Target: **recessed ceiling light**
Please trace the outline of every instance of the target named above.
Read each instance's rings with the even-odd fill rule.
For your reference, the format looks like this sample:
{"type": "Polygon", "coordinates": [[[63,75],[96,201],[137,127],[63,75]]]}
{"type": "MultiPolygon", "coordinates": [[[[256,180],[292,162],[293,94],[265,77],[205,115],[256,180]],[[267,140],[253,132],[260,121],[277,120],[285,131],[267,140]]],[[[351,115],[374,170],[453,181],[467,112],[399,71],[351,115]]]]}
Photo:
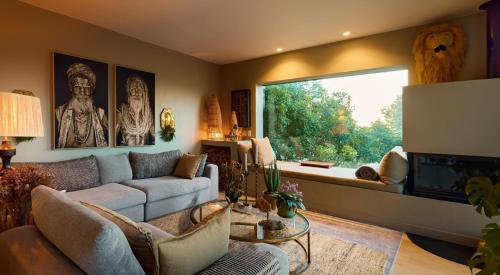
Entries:
{"type": "Polygon", "coordinates": [[[343,36],[347,36],[351,35],[351,32],[349,31],[345,31],[343,34],[343,36]]]}
{"type": "Polygon", "coordinates": [[[276,51],[278,52],[282,52],[284,50],[281,48],[277,48],[276,51]]]}

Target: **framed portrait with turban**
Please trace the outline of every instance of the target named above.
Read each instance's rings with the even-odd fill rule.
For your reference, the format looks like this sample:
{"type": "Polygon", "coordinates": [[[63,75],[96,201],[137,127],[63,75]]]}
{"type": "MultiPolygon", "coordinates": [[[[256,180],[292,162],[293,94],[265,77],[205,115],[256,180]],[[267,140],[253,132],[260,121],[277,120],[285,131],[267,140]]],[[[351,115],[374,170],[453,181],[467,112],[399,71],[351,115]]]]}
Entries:
{"type": "Polygon", "coordinates": [[[116,110],[115,121],[115,146],[146,146],[155,144],[155,74],[151,73],[119,66],[115,66],[115,106],[116,110]]]}
{"type": "Polygon", "coordinates": [[[55,149],[76,148],[85,148],[108,147],[109,143],[108,104],[108,64],[83,58],[68,55],[59,53],[53,53],[53,62],[54,116],[54,128],[53,143],[55,149]]]}

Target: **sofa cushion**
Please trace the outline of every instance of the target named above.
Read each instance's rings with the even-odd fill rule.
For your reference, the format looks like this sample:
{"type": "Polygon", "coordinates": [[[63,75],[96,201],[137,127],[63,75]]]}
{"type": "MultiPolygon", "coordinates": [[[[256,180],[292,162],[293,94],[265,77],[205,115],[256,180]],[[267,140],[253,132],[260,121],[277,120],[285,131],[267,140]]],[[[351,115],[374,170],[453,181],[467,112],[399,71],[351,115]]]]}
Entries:
{"type": "Polygon", "coordinates": [[[206,154],[201,154],[202,157],[200,162],[199,167],[197,171],[195,176],[197,177],[201,177],[203,176],[207,161],[208,155],[208,154],[204,153],[206,154]]]}
{"type": "Polygon", "coordinates": [[[206,268],[225,255],[228,251],[229,242],[230,224],[231,206],[221,209],[218,215],[207,221],[201,226],[181,236],[172,238],[168,237],[155,241],[155,250],[158,256],[160,267],[160,275],[173,275],[194,274],[206,268]]]}
{"type": "Polygon", "coordinates": [[[117,210],[134,206],[146,203],[146,194],[139,190],[115,183],[109,183],[98,187],[82,190],[67,193],[68,197],[77,201],[84,201],[100,205],[113,210],[117,210]]]}
{"type": "Polygon", "coordinates": [[[144,227],[137,223],[122,215],[104,207],[90,203],[82,202],[83,205],[109,220],[118,226],[122,231],[127,239],[132,250],[135,256],[141,265],[147,275],[153,275],[158,269],[158,265],[152,249],[153,247],[153,237],[152,233],[148,228],[144,227]]]}
{"type": "Polygon", "coordinates": [[[31,191],[32,200],[33,216],[38,228],[43,235],[63,253],[85,272],[89,274],[145,274],[139,263],[133,254],[126,238],[118,226],[96,213],[80,204],[73,201],[65,194],[45,186],[39,186],[31,191]]]}
{"type": "Polygon", "coordinates": [[[71,275],[78,274],[86,274],[51,243],[33,226],[21,226],[3,232],[0,236],[0,274],[8,274],[12,275],[17,274],[35,274],[42,275],[65,274],[71,275]]]}
{"type": "Polygon", "coordinates": [[[165,177],[160,177],[145,179],[135,179],[122,182],[125,185],[143,191],[147,197],[147,202],[151,202],[187,194],[209,188],[211,184],[210,179],[203,177],[199,177],[191,179],[184,179],[172,176],[163,176],[165,177]]]}
{"type": "Polygon", "coordinates": [[[42,163],[37,163],[42,171],[46,172],[54,177],[50,186],[51,187],[58,190],[74,191],[91,188],[101,185],[100,181],[98,165],[95,157],[92,156],[65,161],[42,163]]]}
{"type": "Polygon", "coordinates": [[[180,150],[176,150],[172,151],[168,151],[160,153],[151,154],[143,153],[138,153],[130,152],[129,158],[133,173],[133,178],[138,179],[150,178],[154,177],[167,176],[172,174],[176,166],[178,161],[181,157],[181,153],[180,150]]]}
{"type": "Polygon", "coordinates": [[[123,154],[112,155],[106,156],[96,156],[98,166],[99,170],[100,178],[102,184],[111,183],[118,183],[122,181],[132,179],[133,175],[132,170],[127,154],[123,153],[123,154]]]}
{"type": "Polygon", "coordinates": [[[182,178],[192,179],[196,174],[198,170],[203,157],[202,155],[198,155],[184,154],[179,161],[173,174],[174,176],[182,178]]]}

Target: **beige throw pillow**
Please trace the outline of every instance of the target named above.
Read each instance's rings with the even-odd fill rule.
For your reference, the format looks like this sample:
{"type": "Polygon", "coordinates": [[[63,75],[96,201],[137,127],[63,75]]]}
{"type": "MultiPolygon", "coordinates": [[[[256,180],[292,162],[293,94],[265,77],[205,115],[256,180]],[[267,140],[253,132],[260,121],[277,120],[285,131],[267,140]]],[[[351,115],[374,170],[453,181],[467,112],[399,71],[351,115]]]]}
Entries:
{"type": "Polygon", "coordinates": [[[196,155],[184,154],[179,161],[177,165],[173,175],[177,177],[185,178],[189,179],[193,179],[199,167],[200,163],[202,160],[202,155],[196,155]]]}
{"type": "Polygon", "coordinates": [[[405,158],[399,153],[395,151],[391,151],[386,154],[382,159],[380,163],[379,170],[379,176],[381,181],[386,184],[396,184],[400,183],[405,180],[409,170],[408,162],[406,158],[405,158]]]}
{"type": "Polygon", "coordinates": [[[154,247],[159,260],[160,270],[160,275],[175,275],[194,274],[201,271],[206,268],[226,254],[228,251],[230,227],[230,221],[231,207],[226,207],[220,214],[213,217],[198,227],[182,236],[171,238],[166,238],[155,241],[154,247]]]}
{"type": "Polygon", "coordinates": [[[149,275],[157,274],[158,268],[158,263],[153,252],[153,239],[151,230],[139,225],[130,219],[111,210],[101,206],[86,202],[80,202],[81,204],[105,218],[117,225],[121,229],[128,241],[133,253],[139,262],[146,274],[149,275]]]}
{"type": "Polygon", "coordinates": [[[253,138],[251,139],[252,143],[252,154],[255,155],[255,148],[258,148],[258,156],[257,160],[260,164],[267,165],[271,163],[276,157],[268,137],[264,137],[266,138],[259,139],[253,138]]]}

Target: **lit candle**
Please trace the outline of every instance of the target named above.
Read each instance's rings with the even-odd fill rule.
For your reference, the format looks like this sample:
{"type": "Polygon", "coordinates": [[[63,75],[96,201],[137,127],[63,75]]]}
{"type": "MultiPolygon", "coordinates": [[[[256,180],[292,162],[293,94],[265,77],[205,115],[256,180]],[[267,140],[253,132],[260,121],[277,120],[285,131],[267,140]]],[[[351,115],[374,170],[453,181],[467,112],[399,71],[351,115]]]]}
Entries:
{"type": "Polygon", "coordinates": [[[244,157],[244,171],[247,172],[248,172],[248,152],[245,152],[244,157]]]}

